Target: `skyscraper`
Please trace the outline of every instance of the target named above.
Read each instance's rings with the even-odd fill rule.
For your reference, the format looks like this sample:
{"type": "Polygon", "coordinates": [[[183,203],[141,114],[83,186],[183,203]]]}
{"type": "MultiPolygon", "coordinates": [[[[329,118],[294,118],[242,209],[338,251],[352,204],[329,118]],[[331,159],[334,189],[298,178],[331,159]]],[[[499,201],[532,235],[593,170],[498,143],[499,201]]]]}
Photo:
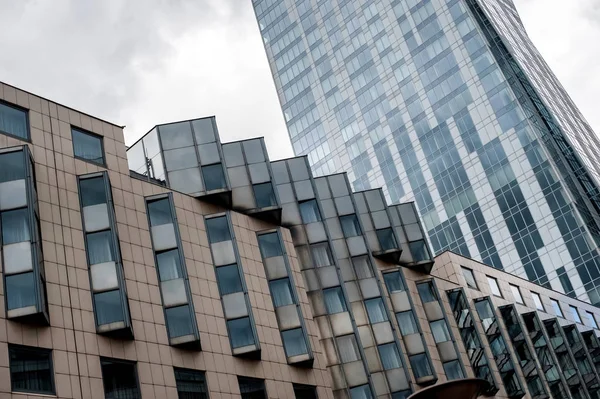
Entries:
{"type": "Polygon", "coordinates": [[[600,241],[600,165],[600,143],[587,122],[529,39],[512,0],[325,0],[252,0],[295,153],[306,154],[316,176],[346,170],[355,190],[383,186],[388,203],[415,200],[435,253],[450,249],[543,285],[596,304],[600,304],[600,260],[597,252],[600,241]]]}

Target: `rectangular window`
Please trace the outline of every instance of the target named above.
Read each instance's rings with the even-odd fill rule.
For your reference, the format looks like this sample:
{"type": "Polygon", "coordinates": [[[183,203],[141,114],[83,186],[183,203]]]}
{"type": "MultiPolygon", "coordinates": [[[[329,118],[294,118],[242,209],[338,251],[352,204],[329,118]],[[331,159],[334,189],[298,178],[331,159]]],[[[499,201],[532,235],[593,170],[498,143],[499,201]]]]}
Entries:
{"type": "Polygon", "coordinates": [[[514,285],[510,284],[511,291],[516,302],[516,303],[523,304],[524,304],[523,298],[522,298],[519,287],[514,285]]]}
{"type": "Polygon", "coordinates": [[[336,340],[338,345],[338,349],[340,354],[340,359],[342,363],[347,363],[359,360],[360,358],[360,354],[356,340],[354,334],[338,337],[336,340]]]}
{"type": "Polygon", "coordinates": [[[7,245],[26,241],[30,241],[29,220],[29,216],[28,207],[15,210],[0,212],[0,224],[2,232],[2,245],[7,245]]]}
{"type": "Polygon", "coordinates": [[[10,181],[21,180],[26,178],[26,173],[25,169],[24,156],[22,151],[14,151],[1,154],[0,173],[0,183],[8,182],[10,181]]]}
{"type": "Polygon", "coordinates": [[[104,325],[124,320],[123,311],[121,304],[121,299],[120,292],[118,289],[111,291],[94,294],[95,312],[98,325],[104,325]]]}
{"type": "Polygon", "coordinates": [[[502,295],[498,284],[496,279],[492,277],[486,275],[488,283],[490,287],[491,291],[493,295],[498,297],[502,297],[502,295]]]}
{"type": "Polygon", "coordinates": [[[467,286],[470,288],[475,289],[477,290],[478,288],[474,274],[472,270],[464,267],[460,268],[462,269],[463,275],[466,281],[467,286]]]}
{"type": "Polygon", "coordinates": [[[238,381],[241,397],[243,399],[266,399],[267,397],[265,387],[264,380],[246,377],[238,377],[238,381]]]}
{"type": "Polygon", "coordinates": [[[210,243],[216,243],[231,240],[232,238],[228,223],[226,215],[219,217],[211,218],[205,220],[206,228],[208,236],[210,243]]]}
{"type": "Polygon", "coordinates": [[[580,324],[583,324],[581,319],[577,308],[573,306],[569,305],[569,308],[574,321],[580,324]]]}
{"type": "Polygon", "coordinates": [[[412,255],[415,262],[420,262],[432,259],[431,258],[425,240],[414,241],[409,243],[410,250],[412,255]]]}
{"type": "Polygon", "coordinates": [[[266,208],[276,206],[277,202],[273,188],[271,182],[256,184],[252,186],[254,191],[257,207],[258,208],[266,208]]]}
{"type": "Polygon", "coordinates": [[[81,179],[79,183],[80,196],[82,204],[82,207],[90,206],[107,203],[107,196],[106,194],[104,177],[93,177],[95,178],[81,179]]]}
{"type": "Polygon", "coordinates": [[[418,333],[419,332],[417,324],[412,311],[404,311],[406,312],[397,313],[396,316],[402,335],[405,336],[418,333]]]}
{"type": "Polygon", "coordinates": [[[402,366],[399,353],[397,347],[395,343],[388,343],[390,344],[379,345],[378,350],[384,370],[388,370],[398,368],[402,366]]]}
{"type": "Polygon", "coordinates": [[[305,201],[299,203],[299,208],[303,224],[307,224],[319,221],[322,221],[321,216],[316,199],[313,199],[305,201]]]}
{"type": "Polygon", "coordinates": [[[86,132],[76,128],[71,127],[74,156],[75,158],[91,162],[103,166],[105,165],[103,142],[102,137],[91,133],[86,132]]]}
{"type": "Polygon", "coordinates": [[[216,274],[217,282],[221,296],[229,294],[243,291],[242,285],[237,264],[231,264],[233,265],[221,266],[216,268],[216,274]]]}
{"type": "Polygon", "coordinates": [[[594,328],[598,329],[598,326],[593,313],[592,313],[588,311],[585,312],[589,322],[588,325],[594,328]]]}
{"type": "Polygon", "coordinates": [[[14,275],[10,275],[5,277],[7,303],[8,310],[24,308],[25,307],[34,306],[36,302],[35,294],[33,289],[34,285],[34,276],[33,272],[28,272],[14,275]]]}
{"type": "Polygon", "coordinates": [[[176,368],[174,370],[177,389],[179,399],[208,399],[208,394],[204,372],[195,370],[176,368]]]}
{"type": "Polygon", "coordinates": [[[86,235],[87,247],[87,253],[90,265],[94,265],[116,260],[115,259],[112,241],[112,230],[107,230],[96,233],[90,233],[86,235]]]}
{"type": "Polygon", "coordinates": [[[296,329],[283,331],[282,334],[282,338],[286,355],[290,357],[306,354],[308,351],[303,331],[300,327],[296,329]]]}
{"type": "Polygon", "coordinates": [[[334,264],[330,249],[328,243],[324,242],[325,243],[319,243],[310,245],[310,249],[315,263],[315,267],[323,267],[330,266],[334,264]]]}
{"type": "Polygon", "coordinates": [[[166,308],[165,313],[168,329],[170,339],[171,338],[186,336],[194,334],[194,329],[192,324],[193,320],[191,316],[189,305],[166,308]]]}
{"type": "Polygon", "coordinates": [[[382,251],[385,251],[398,248],[394,234],[392,228],[382,229],[376,230],[376,234],[382,251]]]}
{"type": "Polygon", "coordinates": [[[401,276],[399,272],[393,272],[391,273],[387,273],[383,274],[385,284],[390,294],[391,293],[398,292],[402,292],[406,290],[401,276]]]}
{"type": "Polygon", "coordinates": [[[161,281],[166,281],[181,278],[183,278],[181,261],[179,251],[178,249],[174,249],[156,254],[157,264],[161,281]]]}
{"type": "Polygon", "coordinates": [[[169,224],[173,223],[173,216],[171,213],[171,207],[170,203],[169,198],[163,198],[158,200],[150,201],[147,203],[148,208],[150,224],[152,226],[157,226],[169,224]]]}
{"type": "Polygon", "coordinates": [[[373,399],[373,396],[369,387],[369,385],[362,385],[350,389],[350,398],[353,399],[373,399]]]}
{"type": "Polygon", "coordinates": [[[258,240],[259,246],[263,258],[267,258],[279,256],[283,256],[282,246],[277,231],[272,233],[258,235],[258,240]]]}
{"type": "Polygon", "coordinates": [[[463,370],[462,369],[460,364],[458,360],[453,360],[455,361],[450,361],[443,364],[443,367],[448,380],[455,380],[464,378],[463,370]]]}
{"type": "Polygon", "coordinates": [[[0,103],[0,132],[6,134],[25,140],[30,140],[29,134],[28,119],[27,111],[23,110],[19,108],[2,103],[0,103]]]}
{"type": "Polygon", "coordinates": [[[447,324],[445,320],[441,319],[436,321],[431,322],[430,325],[433,336],[436,343],[440,343],[450,341],[451,339],[447,324]]]}
{"type": "Polygon", "coordinates": [[[531,291],[532,296],[536,309],[541,311],[545,311],[541,298],[538,293],[532,292],[531,291]]]}
{"type": "Polygon", "coordinates": [[[316,387],[308,385],[294,384],[293,385],[295,399],[318,399],[316,389],[316,387]]]}
{"type": "Polygon", "coordinates": [[[355,213],[350,215],[346,215],[339,218],[340,220],[344,236],[348,238],[361,235],[362,233],[358,219],[355,213]]]}
{"type": "Polygon", "coordinates": [[[373,277],[373,274],[370,261],[368,256],[361,256],[357,257],[353,257],[351,260],[356,274],[357,279],[365,279],[373,277]]]}
{"type": "Polygon", "coordinates": [[[124,398],[131,399],[140,399],[141,395],[139,389],[136,367],[135,363],[113,359],[101,358],[101,365],[104,389],[106,399],[120,399],[124,398]]]}
{"type": "Polygon", "coordinates": [[[275,308],[289,305],[294,304],[294,301],[290,283],[289,278],[285,278],[276,280],[269,281],[270,291],[275,308]]]}
{"type": "Polygon", "coordinates": [[[370,323],[374,324],[382,322],[389,320],[387,314],[382,298],[375,298],[373,299],[365,300],[365,305],[369,319],[370,323]]]}
{"type": "Polygon", "coordinates": [[[418,354],[412,356],[409,358],[414,374],[416,378],[420,378],[432,375],[432,372],[430,364],[426,354],[418,354]]]}
{"type": "Polygon", "coordinates": [[[346,312],[347,309],[343,293],[341,287],[336,287],[323,290],[323,295],[325,304],[328,314],[333,314],[337,313],[346,312]]]}
{"type": "Polygon", "coordinates": [[[54,395],[55,391],[53,376],[51,351],[47,349],[14,345],[9,344],[8,348],[9,354],[10,378],[12,391],[19,392],[36,393],[54,395]]]}
{"type": "Polygon", "coordinates": [[[551,305],[553,309],[555,315],[559,317],[563,317],[564,318],[559,302],[553,299],[550,299],[551,305]]]}
{"type": "Polygon", "coordinates": [[[426,282],[417,284],[417,288],[422,302],[425,303],[438,301],[438,297],[436,292],[431,281],[426,282]]]}
{"type": "Polygon", "coordinates": [[[228,329],[230,337],[231,344],[234,349],[255,344],[253,331],[249,317],[244,318],[231,320],[227,321],[228,329]]]}
{"type": "Polygon", "coordinates": [[[217,164],[202,166],[201,169],[204,180],[205,190],[209,191],[227,188],[227,184],[221,163],[217,163],[217,164]]]}

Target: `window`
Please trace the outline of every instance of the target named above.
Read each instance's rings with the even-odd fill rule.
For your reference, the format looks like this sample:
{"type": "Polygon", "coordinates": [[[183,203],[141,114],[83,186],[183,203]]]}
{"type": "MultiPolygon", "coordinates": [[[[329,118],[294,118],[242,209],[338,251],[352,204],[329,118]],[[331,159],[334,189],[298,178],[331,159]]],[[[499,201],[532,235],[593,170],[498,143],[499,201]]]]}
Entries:
{"type": "Polygon", "coordinates": [[[115,260],[115,255],[112,243],[112,233],[110,229],[96,233],[90,233],[86,235],[87,249],[87,254],[90,265],[94,265],[112,261],[115,260]]]}
{"type": "Polygon", "coordinates": [[[182,306],[174,307],[165,309],[165,314],[167,322],[169,337],[172,338],[180,337],[194,334],[194,329],[192,323],[192,318],[190,313],[190,309],[188,305],[184,305],[182,306]]]}
{"type": "Polygon", "coordinates": [[[266,234],[262,234],[258,236],[258,241],[261,252],[263,258],[267,258],[284,255],[283,254],[281,243],[277,232],[266,234]]]}
{"type": "Polygon", "coordinates": [[[175,368],[174,370],[177,389],[179,399],[207,399],[208,397],[205,376],[203,371],[175,368]]]}
{"type": "Polygon", "coordinates": [[[94,177],[96,178],[81,179],[79,183],[80,194],[82,205],[82,207],[92,206],[93,205],[102,204],[107,202],[106,190],[105,184],[104,177],[94,177]]]}
{"type": "Polygon", "coordinates": [[[54,395],[55,391],[53,377],[51,351],[46,349],[13,345],[9,344],[8,348],[9,352],[9,357],[11,388],[13,392],[20,392],[37,393],[54,395]]]}
{"type": "Polygon", "coordinates": [[[541,311],[545,311],[541,298],[538,293],[532,292],[531,291],[532,296],[536,309],[541,311]]]}
{"type": "Polygon", "coordinates": [[[362,232],[356,214],[352,214],[350,215],[342,216],[339,218],[341,223],[342,229],[345,237],[347,238],[357,236],[362,234],[362,232]]]}
{"type": "Polygon", "coordinates": [[[315,263],[315,267],[324,267],[329,266],[334,264],[331,253],[328,243],[324,242],[325,243],[319,243],[310,245],[310,249],[313,256],[313,259],[315,263]]]}
{"type": "Polygon", "coordinates": [[[301,328],[291,330],[283,331],[282,336],[283,343],[287,357],[291,357],[306,354],[308,351],[303,331],[301,328]]]}
{"type": "Polygon", "coordinates": [[[553,309],[555,315],[559,317],[563,317],[564,319],[564,316],[560,307],[560,306],[559,302],[553,299],[550,299],[551,305],[553,309]]]}
{"type": "Polygon", "coordinates": [[[474,274],[472,270],[464,267],[462,267],[462,269],[463,275],[466,281],[467,287],[474,289],[478,289],[478,288],[474,274]]]}
{"type": "Polygon", "coordinates": [[[362,385],[350,389],[350,395],[351,399],[373,399],[373,396],[370,389],[368,385],[362,385]]]}
{"type": "Polygon", "coordinates": [[[0,212],[0,225],[2,229],[2,245],[7,245],[26,241],[30,241],[29,218],[28,208],[23,208],[15,210],[0,212]]]}
{"type": "Polygon", "coordinates": [[[524,304],[523,298],[522,298],[519,287],[511,284],[508,286],[510,286],[513,296],[516,302],[520,304],[524,304]]]}
{"type": "Polygon", "coordinates": [[[256,184],[253,187],[254,192],[257,206],[257,208],[265,208],[275,206],[277,205],[277,202],[273,188],[271,182],[256,184]]]}
{"type": "Polygon", "coordinates": [[[106,399],[135,399],[142,398],[139,389],[135,363],[104,358],[101,358],[101,365],[105,396],[106,399]]]}
{"type": "Polygon", "coordinates": [[[277,280],[273,280],[269,282],[270,290],[273,302],[275,307],[278,307],[290,305],[294,303],[290,282],[288,277],[281,279],[277,280]]]}
{"type": "Polygon", "coordinates": [[[403,391],[401,391],[395,392],[391,394],[391,399],[407,399],[411,396],[412,392],[413,391],[407,390],[403,391]]]}
{"type": "Polygon", "coordinates": [[[202,166],[201,169],[204,180],[205,190],[209,191],[227,188],[225,177],[221,163],[217,163],[217,164],[202,166]]]}
{"type": "Polygon", "coordinates": [[[336,287],[323,290],[323,295],[325,304],[328,314],[332,314],[339,313],[347,311],[347,309],[343,293],[341,287],[336,287]]]}
{"type": "Polygon", "coordinates": [[[171,280],[183,277],[181,261],[179,251],[178,249],[175,249],[156,254],[157,264],[159,272],[160,280],[165,281],[171,280]]]}
{"type": "Polygon", "coordinates": [[[443,367],[448,380],[453,380],[465,378],[460,364],[458,360],[453,360],[455,361],[450,361],[443,364],[443,367]]]}
{"type": "Polygon", "coordinates": [[[303,224],[307,224],[319,221],[321,221],[321,217],[320,213],[316,199],[310,199],[312,200],[304,201],[299,203],[299,208],[303,223],[303,224]]]}
{"type": "Polygon", "coordinates": [[[414,355],[409,358],[414,374],[417,379],[420,378],[432,375],[432,372],[430,364],[426,354],[420,354],[414,355]]]}
{"type": "Polygon", "coordinates": [[[407,311],[405,312],[397,313],[396,316],[402,335],[405,336],[418,333],[419,332],[417,324],[412,311],[407,311]]]}
{"type": "Polygon", "coordinates": [[[267,397],[265,387],[264,380],[246,377],[238,377],[238,381],[241,397],[243,399],[266,399],[267,397]]]}
{"type": "Polygon", "coordinates": [[[318,399],[316,391],[316,389],[314,386],[297,384],[293,384],[295,399],[318,399]]]}
{"type": "Polygon", "coordinates": [[[447,324],[445,320],[441,319],[436,321],[431,322],[430,325],[433,336],[436,343],[440,343],[450,341],[451,339],[447,324]]]}
{"type": "Polygon", "coordinates": [[[120,292],[119,289],[111,291],[94,294],[95,313],[98,325],[103,325],[124,320],[123,311],[121,304],[120,292]]]}
{"type": "Polygon", "coordinates": [[[393,230],[389,228],[384,229],[376,230],[376,234],[382,251],[385,251],[398,248],[394,235],[393,230]]]}
{"type": "Polygon", "coordinates": [[[431,281],[426,282],[417,284],[417,288],[422,302],[425,303],[438,301],[437,293],[436,293],[431,281]]]}
{"type": "Polygon", "coordinates": [[[354,334],[343,336],[337,338],[338,349],[340,354],[340,359],[342,363],[347,363],[359,360],[360,359],[360,355],[357,343],[354,334]]]}
{"type": "Polygon", "coordinates": [[[239,273],[237,264],[231,264],[233,265],[222,266],[216,268],[216,274],[217,282],[221,296],[229,294],[243,291],[242,284],[239,273]]]}
{"type": "Polygon", "coordinates": [[[598,329],[598,326],[593,313],[592,313],[588,311],[585,312],[589,322],[589,326],[598,329]]]}
{"type": "Polygon", "coordinates": [[[393,272],[391,273],[387,273],[383,274],[385,284],[387,288],[390,293],[398,292],[402,292],[406,290],[401,276],[399,272],[393,272]]]}
{"type": "Polygon", "coordinates": [[[498,297],[502,297],[502,295],[498,284],[496,279],[492,277],[486,276],[487,278],[488,283],[490,287],[491,291],[493,295],[498,297]]]}
{"type": "Polygon", "coordinates": [[[231,344],[233,348],[237,348],[252,345],[254,344],[254,336],[251,325],[249,317],[244,318],[231,320],[227,321],[228,329],[230,337],[231,344]]]}
{"type": "Polygon", "coordinates": [[[151,226],[156,226],[168,224],[172,224],[173,220],[171,213],[171,209],[170,202],[168,198],[164,198],[162,199],[148,202],[148,208],[150,223],[151,226]]]}
{"type": "Polygon", "coordinates": [[[231,235],[226,215],[220,217],[210,218],[205,221],[207,231],[210,243],[216,243],[231,240],[231,235]]]}
{"type": "Polygon", "coordinates": [[[26,177],[24,158],[23,151],[12,151],[14,152],[3,153],[1,156],[0,179],[0,183],[17,180],[25,179],[26,177]]]}
{"type": "Polygon", "coordinates": [[[373,299],[365,300],[365,305],[370,322],[372,324],[383,322],[388,320],[387,312],[386,311],[382,298],[375,298],[373,299]]]}
{"type": "Polygon", "coordinates": [[[359,257],[353,257],[351,260],[358,280],[359,279],[364,279],[373,277],[373,274],[368,256],[361,256],[359,257]]]}
{"type": "Polygon", "coordinates": [[[417,240],[419,241],[410,242],[409,245],[411,253],[415,262],[419,262],[423,261],[430,260],[430,255],[425,240],[417,240]]]}
{"type": "Polygon", "coordinates": [[[388,370],[402,367],[399,353],[397,347],[395,343],[388,343],[390,344],[379,345],[378,350],[384,370],[388,370]]]}
{"type": "Polygon", "coordinates": [[[35,305],[36,303],[35,293],[32,287],[34,287],[34,281],[33,272],[19,274],[6,276],[5,278],[7,305],[8,310],[17,309],[35,305]]]}
{"type": "Polygon", "coordinates": [[[87,161],[104,166],[105,164],[103,144],[102,137],[91,133],[85,132],[76,128],[71,128],[74,156],[79,159],[87,161]]]}
{"type": "Polygon", "coordinates": [[[0,132],[2,133],[11,135],[22,139],[29,140],[29,132],[27,112],[19,108],[2,103],[0,103],[0,132]]]}
{"type": "Polygon", "coordinates": [[[569,308],[574,321],[580,324],[583,324],[577,309],[576,307],[569,305],[569,308]]]}

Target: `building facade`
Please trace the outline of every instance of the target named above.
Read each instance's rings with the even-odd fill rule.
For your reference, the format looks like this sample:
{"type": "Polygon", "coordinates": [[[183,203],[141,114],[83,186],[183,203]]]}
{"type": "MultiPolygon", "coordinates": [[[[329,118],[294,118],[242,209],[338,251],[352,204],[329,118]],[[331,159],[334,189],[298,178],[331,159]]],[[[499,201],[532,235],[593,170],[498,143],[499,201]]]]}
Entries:
{"type": "Polygon", "coordinates": [[[252,0],[295,155],[306,154],[316,176],[346,171],[355,190],[383,187],[387,203],[415,201],[434,252],[454,251],[553,289],[595,304],[600,303],[599,210],[600,141],[528,38],[512,0],[374,0],[370,1],[252,0]]]}
{"type": "Polygon", "coordinates": [[[597,398],[600,393],[600,310],[589,304],[448,251],[433,259],[413,202],[388,206],[380,188],[353,192],[346,173],[314,177],[305,156],[270,162],[262,138],[221,144],[214,117],[158,125],[126,151],[122,128],[15,88],[0,83],[0,257],[2,268],[0,302],[0,398],[22,399],[33,397],[82,398],[298,398],[405,399],[419,389],[446,381],[474,377],[487,380],[486,396],[497,398],[597,398]]]}

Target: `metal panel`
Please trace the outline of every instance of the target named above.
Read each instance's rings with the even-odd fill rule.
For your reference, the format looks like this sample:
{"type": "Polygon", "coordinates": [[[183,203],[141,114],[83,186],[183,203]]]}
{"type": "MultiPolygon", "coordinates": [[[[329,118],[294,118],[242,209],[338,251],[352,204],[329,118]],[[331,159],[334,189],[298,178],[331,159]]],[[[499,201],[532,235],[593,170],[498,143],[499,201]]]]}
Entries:
{"type": "Polygon", "coordinates": [[[97,264],[90,266],[92,287],[93,292],[106,291],[106,290],[117,289],[119,285],[115,262],[107,262],[103,263],[97,264]]]}
{"type": "Polygon", "coordinates": [[[367,299],[382,296],[376,279],[374,278],[369,278],[367,279],[363,279],[359,280],[359,284],[361,289],[362,295],[364,299],[367,299]]]}
{"type": "Polygon", "coordinates": [[[348,248],[350,252],[350,256],[354,257],[355,256],[363,255],[367,253],[365,242],[362,236],[357,236],[353,237],[347,238],[347,242],[348,248]]]}
{"type": "Polygon", "coordinates": [[[180,279],[169,280],[167,281],[161,282],[161,290],[163,298],[163,306],[167,307],[171,307],[186,304],[188,303],[185,285],[184,281],[181,277],[180,279]]]}
{"type": "Polygon", "coordinates": [[[4,266],[4,273],[7,275],[33,270],[32,247],[33,244],[29,241],[21,242],[2,246],[4,266]]]}
{"type": "Polygon", "coordinates": [[[391,326],[390,321],[378,323],[372,325],[373,331],[375,338],[376,343],[379,345],[392,342],[394,341],[394,337],[391,326]]]}
{"type": "Polygon", "coordinates": [[[245,294],[241,292],[225,295],[222,297],[224,313],[227,320],[243,317],[248,315],[248,310],[246,305],[245,294]]]}
{"type": "Polygon", "coordinates": [[[107,204],[105,203],[89,206],[83,207],[83,215],[85,232],[89,233],[108,229],[110,226],[107,204]]]}
{"type": "Polygon", "coordinates": [[[163,224],[165,225],[154,226],[151,228],[152,240],[154,247],[154,251],[161,251],[169,249],[177,248],[177,242],[173,223],[163,224]]]}
{"type": "Polygon", "coordinates": [[[295,328],[301,327],[301,322],[299,318],[297,306],[298,305],[292,304],[286,306],[280,307],[275,309],[280,330],[284,331],[295,328]]]}
{"type": "Polygon", "coordinates": [[[19,180],[16,180],[0,183],[0,209],[2,211],[24,207],[27,205],[26,182],[24,178],[19,180]]]}
{"type": "Polygon", "coordinates": [[[236,263],[236,258],[234,250],[232,241],[228,240],[229,241],[225,241],[211,244],[212,251],[213,257],[213,262],[215,266],[219,266],[231,264],[236,263]]]}
{"type": "Polygon", "coordinates": [[[294,186],[297,198],[300,201],[311,199],[315,197],[311,181],[309,180],[305,180],[301,181],[294,182],[294,186]]]}
{"type": "Polygon", "coordinates": [[[329,316],[331,323],[333,332],[335,336],[340,336],[349,334],[353,333],[353,329],[351,320],[350,316],[348,312],[343,312],[341,313],[337,313],[329,316]]]}
{"type": "Polygon", "coordinates": [[[286,277],[288,274],[283,256],[275,256],[277,257],[272,257],[264,259],[263,262],[264,263],[267,277],[270,280],[278,279],[279,278],[286,277]]]}

